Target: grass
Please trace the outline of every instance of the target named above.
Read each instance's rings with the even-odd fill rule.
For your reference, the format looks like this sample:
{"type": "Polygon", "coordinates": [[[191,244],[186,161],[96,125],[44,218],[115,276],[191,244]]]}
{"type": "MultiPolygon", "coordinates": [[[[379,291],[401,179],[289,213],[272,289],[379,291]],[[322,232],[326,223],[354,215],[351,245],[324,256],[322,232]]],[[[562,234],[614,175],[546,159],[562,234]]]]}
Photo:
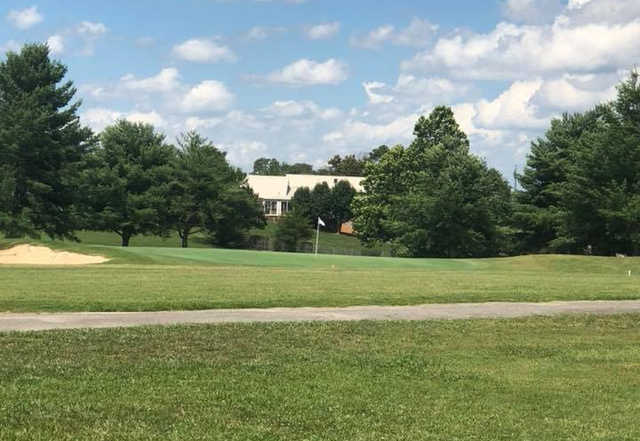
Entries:
{"type": "Polygon", "coordinates": [[[0,439],[5,440],[299,440],[472,440],[477,441],[640,440],[640,427],[637,416],[640,409],[640,316],[630,316],[542,318],[443,322],[380,322],[160,327],[0,334],[0,439]]]}
{"type": "Polygon", "coordinates": [[[528,256],[494,259],[408,259],[298,254],[212,249],[184,249],[160,247],[124,248],[50,242],[49,246],[111,257],[113,261],[102,265],[79,267],[4,266],[0,268],[0,310],[13,312],[186,310],[216,308],[236,308],[298,306],[402,305],[432,303],[503,301],[605,300],[640,298],[639,280],[640,258],[623,259],[576,256],[528,256]],[[632,270],[632,277],[627,277],[627,270],[632,270]]]}

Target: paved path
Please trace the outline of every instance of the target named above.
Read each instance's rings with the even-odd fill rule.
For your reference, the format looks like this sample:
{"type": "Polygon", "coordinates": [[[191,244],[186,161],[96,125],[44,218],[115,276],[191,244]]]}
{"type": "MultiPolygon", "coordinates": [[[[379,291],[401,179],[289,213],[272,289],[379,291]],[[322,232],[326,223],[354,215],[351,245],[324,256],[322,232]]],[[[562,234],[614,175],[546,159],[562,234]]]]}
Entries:
{"type": "Polygon", "coordinates": [[[165,325],[191,323],[269,322],[332,321],[375,320],[421,320],[491,318],[508,318],[541,315],[578,314],[605,314],[640,313],[640,299],[629,301],[584,301],[537,303],[514,303],[508,302],[449,304],[435,304],[411,306],[363,306],[336,308],[284,308],[262,309],[237,309],[194,311],[140,312],[85,313],[6,313],[0,314],[0,331],[20,331],[83,328],[102,328],[147,325],[165,325]]]}

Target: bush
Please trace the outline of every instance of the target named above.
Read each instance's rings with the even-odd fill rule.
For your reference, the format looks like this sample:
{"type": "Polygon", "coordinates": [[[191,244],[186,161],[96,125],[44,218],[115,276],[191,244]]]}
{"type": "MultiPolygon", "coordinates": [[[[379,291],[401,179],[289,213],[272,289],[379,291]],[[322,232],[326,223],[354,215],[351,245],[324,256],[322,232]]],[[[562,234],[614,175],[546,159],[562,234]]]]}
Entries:
{"type": "Polygon", "coordinates": [[[313,232],[309,225],[308,220],[306,217],[294,210],[286,214],[277,225],[275,233],[275,250],[295,252],[300,242],[312,237],[313,232]]]}

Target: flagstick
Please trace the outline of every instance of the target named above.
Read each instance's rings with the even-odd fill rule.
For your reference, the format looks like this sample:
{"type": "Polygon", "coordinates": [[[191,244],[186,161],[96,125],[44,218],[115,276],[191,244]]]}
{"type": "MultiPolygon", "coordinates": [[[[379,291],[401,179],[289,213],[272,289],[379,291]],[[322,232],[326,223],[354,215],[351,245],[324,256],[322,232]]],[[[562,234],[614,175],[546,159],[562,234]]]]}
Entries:
{"type": "Polygon", "coordinates": [[[317,257],[318,253],[318,249],[319,235],[320,223],[318,220],[317,225],[316,241],[315,248],[315,254],[317,257]]]}

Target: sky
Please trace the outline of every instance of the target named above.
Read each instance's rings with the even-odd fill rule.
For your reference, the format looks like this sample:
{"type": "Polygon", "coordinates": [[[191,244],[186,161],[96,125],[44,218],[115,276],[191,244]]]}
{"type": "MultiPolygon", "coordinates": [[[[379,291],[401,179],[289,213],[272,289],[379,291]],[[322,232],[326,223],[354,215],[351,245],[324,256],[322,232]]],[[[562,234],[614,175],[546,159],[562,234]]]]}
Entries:
{"type": "Polygon", "coordinates": [[[410,144],[415,121],[438,105],[451,106],[460,125],[470,138],[472,151],[510,179],[515,167],[522,169],[532,140],[543,135],[551,120],[565,112],[582,111],[615,97],[615,87],[640,60],[640,0],[376,0],[114,0],[106,1],[48,0],[2,0],[0,7],[0,57],[28,42],[48,42],[53,57],[69,67],[68,78],[77,86],[81,120],[97,132],[120,118],[152,124],[173,143],[180,133],[195,129],[224,151],[231,162],[249,172],[255,159],[266,156],[289,162],[308,162],[319,168],[334,154],[363,154],[380,145],[410,144]]]}

